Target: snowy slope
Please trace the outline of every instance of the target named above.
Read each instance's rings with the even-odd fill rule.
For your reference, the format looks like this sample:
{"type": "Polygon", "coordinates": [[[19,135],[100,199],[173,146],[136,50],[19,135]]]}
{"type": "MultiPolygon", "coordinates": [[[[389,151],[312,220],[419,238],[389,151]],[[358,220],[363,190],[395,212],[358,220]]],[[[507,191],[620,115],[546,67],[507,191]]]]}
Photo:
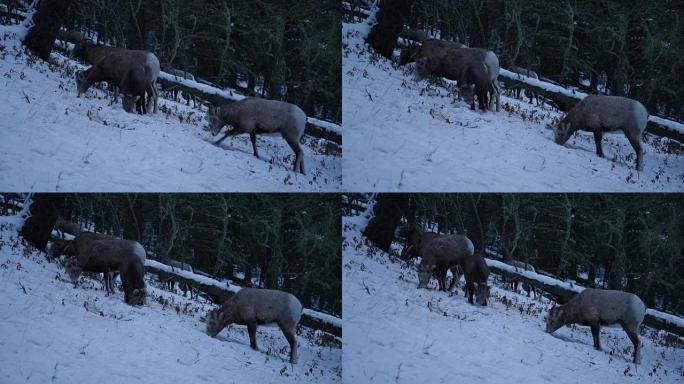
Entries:
{"type": "Polygon", "coordinates": [[[15,233],[2,224],[3,229],[0,233],[0,365],[0,383],[171,383],[262,383],[305,382],[324,383],[341,381],[341,348],[332,347],[316,333],[305,327],[299,327],[297,339],[299,344],[299,364],[293,365],[288,362],[289,347],[278,327],[258,327],[257,338],[260,351],[250,349],[246,327],[234,325],[212,338],[205,334],[205,323],[199,320],[213,306],[201,299],[197,301],[158,288],[156,279],[147,274],[148,302],[143,308],[125,305],[122,292],[106,297],[101,282],[87,278],[81,278],[81,288],[75,289],[64,271],[55,264],[47,262],[43,254],[30,250],[16,241],[15,233]]]}
{"type": "Polygon", "coordinates": [[[581,326],[563,327],[552,335],[545,333],[545,314],[552,305],[546,298],[539,301],[502,289],[494,283],[496,275],[490,274],[491,296],[487,307],[468,304],[461,288],[454,297],[438,291],[434,279],[429,290],[417,289],[417,275],[414,267],[409,268],[375,248],[367,246],[359,230],[365,218],[344,217],[343,274],[343,301],[345,342],[343,360],[345,381],[357,383],[384,382],[409,383],[425,382],[506,383],[553,383],[557,384],[594,383],[681,383],[684,379],[684,350],[662,345],[664,335],[645,327],[641,334],[643,362],[638,367],[631,363],[632,344],[622,329],[604,327],[601,331],[602,352],[594,350],[590,328],[581,326]]]}
{"type": "Polygon", "coordinates": [[[294,154],[282,137],[259,135],[257,144],[261,158],[254,158],[248,135],[225,139],[218,147],[212,144],[218,138],[203,130],[205,112],[159,97],[160,114],[143,116],[124,112],[120,103],[111,105],[104,91],[94,87],[77,99],[74,75],[76,63],[54,52],[52,57],[60,65],[52,65],[30,59],[16,45],[16,39],[4,33],[9,27],[0,27],[0,111],[3,117],[0,121],[0,190],[33,191],[241,191],[249,192],[312,191],[335,191],[341,188],[341,155],[340,148],[326,141],[308,137],[304,138],[305,163],[307,171],[305,176],[292,171],[294,154]]]}
{"type": "Polygon", "coordinates": [[[410,72],[412,65],[401,68],[370,51],[361,37],[367,28],[364,24],[343,24],[343,112],[344,134],[343,167],[345,189],[353,191],[490,191],[506,192],[529,191],[684,191],[684,159],[681,148],[667,140],[646,134],[644,172],[636,172],[634,151],[623,134],[605,135],[603,141],[605,158],[596,157],[593,135],[585,132],[577,133],[563,147],[554,143],[552,131],[545,126],[563,115],[547,107],[542,109],[509,97],[501,97],[501,112],[473,112],[461,100],[454,104],[444,88],[430,84],[426,81],[416,82],[410,72]]]}

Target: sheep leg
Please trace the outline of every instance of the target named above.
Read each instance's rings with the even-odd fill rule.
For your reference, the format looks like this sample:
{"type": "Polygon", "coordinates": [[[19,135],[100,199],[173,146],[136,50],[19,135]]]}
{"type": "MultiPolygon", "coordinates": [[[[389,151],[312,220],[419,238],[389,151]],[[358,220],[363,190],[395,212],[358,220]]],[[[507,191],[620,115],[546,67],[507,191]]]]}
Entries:
{"type": "Polygon", "coordinates": [[[640,349],[640,342],[638,336],[638,330],[634,327],[627,326],[623,321],[620,324],[632,342],[634,346],[633,361],[636,364],[640,364],[641,360],[640,349]]]}
{"type": "Polygon", "coordinates": [[[241,133],[234,129],[226,132],[226,134],[220,139],[213,143],[216,145],[220,144],[223,140],[229,136],[233,136],[237,134],[241,133]]]}
{"type": "Polygon", "coordinates": [[[454,287],[457,287],[458,283],[460,279],[460,271],[458,267],[459,266],[456,266],[450,269],[452,273],[452,280],[450,286],[448,287],[448,291],[453,292],[454,287]]]}
{"type": "Polygon", "coordinates": [[[252,132],[250,134],[250,138],[252,145],[253,149],[253,153],[256,158],[259,158],[256,142],[256,133],[252,132]]]}
{"type": "Polygon", "coordinates": [[[299,142],[295,139],[291,139],[285,136],[284,138],[295,154],[296,156],[293,169],[296,173],[298,171],[305,175],[306,173],[304,167],[304,163],[303,159],[304,155],[299,142]]]}
{"type": "Polygon", "coordinates": [[[590,325],[594,343],[594,346],[596,350],[601,350],[599,334],[600,330],[600,324],[598,320],[593,322],[590,325]]]}
{"type": "Polygon", "coordinates": [[[113,280],[114,272],[108,272],[105,277],[106,279],[107,284],[109,292],[112,294],[114,294],[115,293],[113,280]]]}
{"type": "Polygon", "coordinates": [[[471,283],[467,283],[466,287],[466,291],[468,296],[468,302],[471,304],[473,304],[474,287],[474,283],[470,282],[471,283]]]}
{"type": "Polygon", "coordinates": [[[500,90],[498,86],[497,81],[496,79],[493,79],[492,82],[494,93],[496,109],[497,113],[500,109],[500,90]]]}
{"type": "Polygon", "coordinates": [[[250,341],[250,347],[255,350],[258,350],[258,348],[256,340],[256,333],[257,325],[255,321],[251,321],[247,323],[247,324],[250,341]]]}
{"type": "Polygon", "coordinates": [[[279,326],[285,337],[290,345],[291,350],[290,355],[290,361],[292,364],[296,364],[298,360],[297,347],[297,343],[295,333],[292,327],[287,327],[279,323],[279,326]]]}
{"type": "Polygon", "coordinates": [[[151,108],[152,109],[154,114],[158,112],[158,96],[156,88],[156,81],[154,81],[149,84],[148,83],[147,91],[148,95],[147,100],[147,108],[148,112],[151,108]]]}
{"type": "Polygon", "coordinates": [[[103,284],[106,292],[106,296],[108,296],[110,293],[109,273],[108,271],[107,271],[106,270],[103,274],[103,284]]]}
{"type": "Polygon", "coordinates": [[[638,137],[634,138],[632,136],[628,136],[629,141],[636,153],[636,167],[638,171],[642,171],[643,169],[643,163],[642,156],[641,143],[639,138],[638,137]]]}
{"type": "Polygon", "coordinates": [[[594,136],[596,148],[596,154],[600,157],[604,157],[602,147],[602,131],[600,128],[594,130],[594,136]]]}

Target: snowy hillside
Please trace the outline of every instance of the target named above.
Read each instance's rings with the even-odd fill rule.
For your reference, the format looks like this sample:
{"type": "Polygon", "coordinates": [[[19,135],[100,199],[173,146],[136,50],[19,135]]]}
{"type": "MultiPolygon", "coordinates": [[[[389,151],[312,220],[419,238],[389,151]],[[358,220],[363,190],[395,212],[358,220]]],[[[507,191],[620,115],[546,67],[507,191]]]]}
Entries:
{"type": "Polygon", "coordinates": [[[260,351],[250,349],[246,327],[234,325],[224,330],[214,339],[205,334],[205,323],[199,319],[214,306],[203,300],[189,300],[178,294],[160,289],[155,277],[147,274],[148,302],[144,307],[131,307],[123,302],[123,292],[106,297],[101,281],[81,277],[81,287],[74,288],[65,272],[54,263],[47,262],[43,254],[30,249],[18,241],[16,232],[3,223],[0,232],[0,348],[0,383],[83,383],[194,383],[205,382],[224,383],[341,382],[341,350],[339,345],[334,346],[320,334],[300,326],[298,331],[299,363],[294,366],[288,362],[289,347],[278,327],[259,327],[256,333],[260,351]]]}
{"type": "Polygon", "coordinates": [[[680,146],[667,139],[646,135],[643,173],[635,170],[635,153],[622,133],[603,136],[604,158],[596,156],[593,135],[587,132],[576,133],[563,147],[554,143],[552,131],[545,126],[563,115],[549,107],[539,108],[513,98],[501,96],[501,112],[474,112],[461,100],[454,105],[446,90],[424,81],[414,82],[411,71],[412,65],[401,67],[370,51],[361,37],[368,27],[363,24],[343,24],[343,113],[345,146],[343,160],[345,189],[356,191],[378,190],[389,191],[492,191],[506,192],[529,191],[684,191],[684,155],[680,146]]]}
{"type": "Polygon", "coordinates": [[[280,136],[259,136],[257,144],[261,158],[254,158],[247,134],[226,139],[218,147],[212,144],[218,138],[203,130],[207,124],[204,118],[205,112],[159,97],[160,112],[155,115],[126,114],[120,103],[111,106],[105,91],[93,87],[78,99],[74,77],[76,63],[56,53],[51,56],[58,65],[53,65],[28,57],[17,44],[17,38],[6,32],[18,27],[0,27],[0,111],[4,117],[0,120],[0,185],[4,190],[27,191],[242,191],[248,192],[313,191],[335,191],[341,188],[341,155],[339,147],[324,140],[305,136],[303,140],[307,175],[292,172],[294,153],[280,136]]]}
{"type": "Polygon", "coordinates": [[[412,383],[421,382],[516,383],[604,383],[678,383],[684,381],[684,342],[677,348],[669,346],[664,334],[644,327],[641,332],[643,362],[638,367],[631,363],[632,344],[621,328],[603,327],[601,331],[602,352],[594,350],[590,328],[580,326],[564,327],[552,334],[545,333],[545,316],[552,303],[545,299],[537,301],[501,288],[494,274],[490,274],[491,294],[487,307],[468,304],[461,288],[454,297],[438,291],[434,279],[429,290],[417,289],[417,275],[414,267],[409,268],[396,258],[367,245],[360,232],[364,219],[357,217],[344,217],[343,274],[343,301],[345,340],[343,360],[345,380],[357,383],[380,382],[412,383]]]}

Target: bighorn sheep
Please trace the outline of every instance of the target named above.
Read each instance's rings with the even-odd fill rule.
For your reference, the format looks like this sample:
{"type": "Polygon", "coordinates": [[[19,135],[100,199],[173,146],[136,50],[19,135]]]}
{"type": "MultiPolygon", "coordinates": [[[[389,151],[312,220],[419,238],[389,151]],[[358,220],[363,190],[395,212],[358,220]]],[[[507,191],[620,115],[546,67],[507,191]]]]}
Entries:
{"type": "Polygon", "coordinates": [[[568,324],[590,325],[595,349],[601,350],[599,335],[601,325],[620,324],[634,345],[633,362],[639,364],[641,360],[640,345],[638,334],[638,330],[645,316],[646,307],[641,299],[637,296],[627,292],[611,290],[586,289],[562,306],[551,308],[548,313],[546,331],[552,333],[561,327],[568,324]]]}
{"type": "Polygon", "coordinates": [[[85,61],[91,65],[96,65],[99,61],[110,53],[123,51],[126,49],[103,45],[96,45],[91,41],[86,39],[82,39],[75,44],[74,53],[75,57],[85,61]]]}
{"type": "Polygon", "coordinates": [[[242,100],[209,109],[206,116],[212,135],[217,135],[225,124],[231,125],[233,129],[227,131],[225,135],[214,143],[219,145],[226,137],[248,132],[251,139],[254,156],[259,157],[256,145],[256,134],[280,133],[296,155],[294,170],[305,174],[304,159],[304,154],[299,142],[304,133],[307,118],[304,112],[295,105],[280,101],[255,98],[247,98],[242,100]]]}
{"type": "Polygon", "coordinates": [[[475,294],[477,304],[486,306],[489,293],[489,287],[487,282],[489,274],[489,269],[482,255],[478,253],[479,254],[473,254],[465,255],[461,262],[461,267],[462,267],[466,282],[465,296],[467,296],[470,304],[473,304],[473,294],[475,294]]]}
{"type": "MultiPolygon", "coordinates": [[[[504,260],[506,263],[524,271],[529,271],[536,272],[535,268],[530,264],[517,260],[513,259],[504,260]]],[[[512,277],[507,279],[507,283],[509,283],[512,290],[514,290],[517,294],[518,290],[518,286],[520,282],[518,278],[512,277]]],[[[523,288],[527,293],[528,298],[530,295],[530,290],[533,294],[536,300],[537,295],[535,287],[527,283],[523,282],[522,284],[523,288]]]]}
{"type": "MultiPolygon", "coordinates": [[[[104,234],[89,232],[79,232],[72,241],[68,241],[58,248],[54,248],[52,256],[54,258],[63,254],[71,257],[78,262],[79,258],[79,254],[82,260],[85,260],[87,251],[94,241],[106,239],[115,239],[115,237],[104,234]]],[[[103,280],[103,284],[107,293],[114,292],[113,285],[113,272],[111,273],[104,273],[103,280]]],[[[102,271],[92,271],[99,274],[102,271]]]]}
{"type": "Polygon", "coordinates": [[[114,271],[119,271],[121,277],[124,293],[125,302],[131,305],[143,305],[145,300],[144,266],[145,250],[138,242],[130,240],[114,239],[94,240],[84,253],[79,253],[76,258],[68,259],[65,264],[65,269],[75,284],[83,271],[94,272],[102,272],[107,275],[114,271]]]}
{"type": "Polygon", "coordinates": [[[581,101],[567,113],[565,117],[554,127],[554,139],[556,143],[562,145],[578,130],[593,132],[597,155],[603,158],[602,137],[604,132],[621,131],[625,134],[636,153],[636,167],[639,171],[643,170],[643,165],[641,143],[641,138],[646,126],[649,114],[642,104],[637,101],[628,98],[616,96],[590,95],[581,101]]]}
{"type": "Polygon", "coordinates": [[[57,35],[57,39],[61,40],[64,48],[67,49],[67,43],[77,44],[84,40],[84,35],[80,32],[72,30],[71,31],[59,30],[57,35]]]}
{"type": "Polygon", "coordinates": [[[473,243],[464,235],[441,235],[422,231],[414,225],[397,229],[397,236],[405,238],[407,242],[403,257],[407,260],[411,257],[419,255],[422,259],[419,268],[419,281],[418,288],[426,288],[432,275],[436,274],[440,290],[451,291],[458,282],[461,274],[458,267],[465,255],[472,255],[474,248],[473,243]],[[447,270],[451,270],[453,278],[451,283],[447,289],[446,282],[447,270]]]}
{"type": "Polygon", "coordinates": [[[465,101],[475,110],[473,91],[477,94],[480,108],[485,110],[488,103],[491,110],[496,103],[496,110],[500,110],[500,98],[497,80],[499,72],[499,61],[495,54],[489,50],[477,48],[457,48],[444,51],[437,50],[434,55],[427,55],[417,59],[416,73],[418,79],[423,78],[427,73],[457,81],[465,101]],[[487,104],[487,93],[493,97],[487,104]]]}
{"type": "MultiPolygon", "coordinates": [[[[119,52],[126,49],[103,45],[97,45],[87,39],[82,39],[76,43],[73,52],[73,56],[91,65],[96,65],[99,61],[110,53],[115,52],[119,52]]],[[[111,103],[117,103],[119,88],[117,84],[108,82],[108,90],[111,94],[112,99],[111,103]]]]}
{"type": "MultiPolygon", "coordinates": [[[[172,259],[166,258],[162,258],[162,263],[166,264],[170,266],[175,269],[188,271],[194,273],[193,267],[189,264],[172,259]]],[[[159,277],[160,281],[172,291],[174,291],[177,282],[172,274],[166,273],[160,273],[159,277]]],[[[188,290],[190,290],[192,298],[192,287],[185,283],[181,283],[180,286],[183,291],[185,296],[188,290]]]]}
{"type": "Polygon", "coordinates": [[[446,52],[451,49],[468,48],[466,45],[456,42],[447,41],[436,39],[428,39],[423,41],[421,45],[417,46],[417,45],[407,47],[402,49],[399,61],[399,65],[402,66],[409,63],[414,62],[422,58],[428,57],[438,59],[440,59],[445,56],[446,52]]]}
{"type": "Polygon", "coordinates": [[[410,29],[405,29],[400,33],[400,37],[418,42],[422,42],[428,39],[428,36],[426,31],[418,29],[412,28],[410,29]]]}
{"type": "Polygon", "coordinates": [[[142,102],[142,113],[146,113],[153,105],[153,112],[158,113],[158,101],[156,87],[156,82],[160,69],[159,61],[155,55],[145,51],[125,50],[108,53],[86,71],[77,71],[76,76],[78,91],[78,97],[96,82],[104,81],[117,84],[124,95],[123,106],[127,112],[132,112],[137,100],[142,102]],[[148,96],[148,102],[146,106],[144,101],[146,92],[148,96]]]}
{"type": "MultiPolygon", "coordinates": [[[[176,86],[166,86],[162,85],[162,88],[165,92],[170,93],[172,100],[177,101],[179,92],[186,101],[186,105],[190,106],[190,100],[192,100],[194,109],[197,105],[196,97],[192,94],[184,91],[179,91],[179,88],[176,86]]],[[[195,77],[189,72],[170,67],[163,67],[162,70],[167,73],[182,79],[186,79],[190,80],[195,81],[195,77]]]]}
{"type": "MultiPolygon", "coordinates": [[[[538,79],[537,73],[531,70],[514,65],[510,65],[507,69],[512,72],[534,79],[538,79]]],[[[539,100],[539,96],[533,91],[525,90],[524,94],[530,99],[530,104],[534,100],[536,100],[536,105],[540,104],[539,100]]],[[[513,89],[517,98],[520,98],[521,87],[517,86],[513,89]]],[[[516,85],[520,83],[517,81],[516,85]]]]}
{"type": "Polygon", "coordinates": [[[62,217],[58,216],[54,229],[58,231],[62,239],[65,239],[65,234],[69,234],[75,236],[77,235],[82,231],[79,225],[70,221],[66,220],[62,217]]]}
{"type": "Polygon", "coordinates": [[[303,308],[299,300],[293,294],[275,290],[243,288],[220,307],[209,311],[206,317],[206,333],[213,338],[225,327],[234,323],[248,326],[251,348],[258,350],[256,339],[256,330],[258,325],[277,323],[290,345],[291,350],[290,357],[290,362],[294,364],[298,359],[297,352],[296,327],[300,320],[303,308]]]}

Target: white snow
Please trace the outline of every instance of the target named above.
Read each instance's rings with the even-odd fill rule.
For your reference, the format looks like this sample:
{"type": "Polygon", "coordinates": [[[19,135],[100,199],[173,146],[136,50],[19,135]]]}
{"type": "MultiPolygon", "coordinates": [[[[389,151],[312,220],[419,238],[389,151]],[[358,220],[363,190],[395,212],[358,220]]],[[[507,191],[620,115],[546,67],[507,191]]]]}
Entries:
{"type": "Polygon", "coordinates": [[[667,127],[671,130],[680,134],[684,135],[684,124],[661,118],[657,116],[649,116],[649,120],[656,122],[667,127]]]}
{"type": "Polygon", "coordinates": [[[372,52],[362,39],[366,25],[343,23],[343,115],[344,129],[343,168],[345,189],[357,192],[372,190],[393,191],[445,192],[487,191],[494,192],[593,192],[684,191],[684,163],[681,154],[667,149],[670,140],[647,134],[644,144],[644,172],[635,171],[635,152],[623,134],[605,135],[603,139],[604,159],[596,156],[593,135],[588,132],[578,132],[563,146],[554,143],[552,130],[545,127],[564,115],[547,107],[541,108],[513,98],[501,96],[501,112],[473,112],[462,100],[455,103],[445,89],[424,81],[414,82],[410,66],[401,68],[372,52]]]}
{"type": "Polygon", "coordinates": [[[507,271],[516,273],[530,279],[538,281],[548,285],[556,286],[578,293],[582,292],[585,288],[571,282],[562,281],[535,272],[523,270],[514,266],[495,260],[486,258],[485,258],[486,263],[490,266],[493,266],[507,271]]]}
{"type": "Polygon", "coordinates": [[[684,319],[674,315],[666,313],[651,309],[646,309],[646,313],[662,320],[665,322],[684,328],[684,319]]]}
{"type": "Polygon", "coordinates": [[[258,352],[250,349],[246,326],[232,325],[213,339],[205,334],[205,323],[200,319],[214,306],[202,299],[194,300],[158,288],[153,275],[147,275],[148,301],[144,307],[131,307],[124,303],[121,291],[106,297],[101,282],[82,277],[79,289],[74,288],[65,272],[55,264],[46,262],[44,255],[18,244],[15,231],[4,226],[0,233],[0,340],[0,383],[179,383],[211,382],[216,383],[318,383],[341,382],[341,348],[328,346],[319,332],[300,326],[297,338],[299,349],[299,364],[293,365],[288,362],[289,346],[278,327],[259,327],[257,331],[258,352]]]}
{"type": "Polygon", "coordinates": [[[329,314],[318,312],[307,308],[303,308],[303,313],[313,318],[320,320],[322,322],[330,324],[336,327],[342,328],[342,319],[329,314]]]}
{"type": "Polygon", "coordinates": [[[205,285],[214,286],[234,294],[238,292],[241,288],[238,286],[225,282],[221,282],[215,279],[208,277],[196,274],[192,272],[178,269],[166,264],[164,264],[154,260],[146,259],[145,264],[152,267],[163,270],[167,272],[171,272],[189,280],[192,280],[205,285]]]}
{"type": "Polygon", "coordinates": [[[640,338],[642,345],[642,365],[631,364],[632,345],[622,328],[604,327],[601,331],[602,352],[594,349],[589,327],[578,326],[564,327],[551,334],[545,333],[545,314],[552,304],[544,298],[537,300],[499,288],[494,274],[490,274],[491,294],[487,307],[468,304],[461,289],[453,296],[437,291],[434,279],[429,290],[418,290],[415,266],[410,267],[381,251],[367,246],[352,218],[344,217],[343,279],[344,347],[343,361],[345,382],[437,383],[441,382],[558,384],[593,383],[612,384],[635,383],[680,383],[684,378],[684,350],[662,345],[663,333],[644,327],[640,338]]]}
{"type": "Polygon", "coordinates": [[[330,122],[318,119],[312,117],[308,117],[307,120],[310,123],[317,126],[322,129],[334,133],[341,135],[342,135],[342,128],[340,125],[330,122]]]}
{"type": "Polygon", "coordinates": [[[576,90],[570,90],[560,86],[535,79],[516,73],[507,70],[501,67],[500,69],[499,75],[505,77],[516,80],[520,80],[531,85],[544,89],[550,92],[563,94],[567,96],[581,100],[588,96],[587,94],[576,90]]]}
{"type": "MultiPolygon", "coordinates": [[[[28,60],[16,37],[4,32],[17,30],[16,26],[0,28],[0,44],[6,47],[0,54],[0,110],[3,116],[0,123],[0,189],[19,191],[68,191],[75,192],[98,191],[121,192],[142,191],[196,192],[205,191],[279,192],[298,191],[338,191],[342,184],[341,150],[329,147],[327,142],[306,135],[303,140],[307,175],[292,172],[294,154],[282,137],[258,136],[259,158],[254,157],[248,134],[225,139],[218,147],[212,143],[221,136],[212,137],[205,129],[205,112],[159,97],[160,112],[154,115],[127,114],[119,104],[111,105],[105,92],[94,87],[77,99],[73,70],[83,67],[55,52],[51,57],[59,65],[50,65],[40,60],[28,60]]],[[[229,92],[193,82],[195,86],[226,96],[229,92]]]]}
{"type": "Polygon", "coordinates": [[[188,79],[184,79],[172,74],[161,71],[158,77],[168,80],[178,82],[184,85],[204,92],[210,94],[216,95],[234,101],[238,101],[242,100],[247,97],[231,90],[223,90],[201,83],[188,79]]]}

